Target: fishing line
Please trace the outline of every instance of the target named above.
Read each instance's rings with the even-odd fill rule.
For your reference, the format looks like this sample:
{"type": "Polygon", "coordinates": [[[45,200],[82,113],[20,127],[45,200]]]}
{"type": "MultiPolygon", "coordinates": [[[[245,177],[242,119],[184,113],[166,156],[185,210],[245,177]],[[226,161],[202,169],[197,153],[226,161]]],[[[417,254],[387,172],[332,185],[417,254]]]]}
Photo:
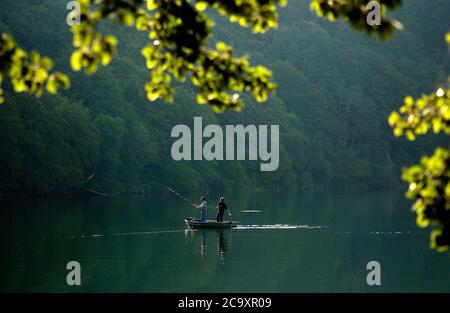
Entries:
{"type": "MultiPolygon", "coordinates": [[[[183,195],[176,191],[172,188],[164,184],[152,177],[152,181],[138,186],[126,189],[122,191],[107,194],[90,189],[83,186],[80,187],[83,189],[91,193],[102,196],[112,196],[135,190],[143,187],[150,184],[155,183],[160,185],[188,203],[192,205],[192,201],[190,201],[185,197],[183,195]]],[[[82,185],[87,182],[94,178],[94,174],[91,174],[87,179],[83,180],[80,184],[82,185]]]]}

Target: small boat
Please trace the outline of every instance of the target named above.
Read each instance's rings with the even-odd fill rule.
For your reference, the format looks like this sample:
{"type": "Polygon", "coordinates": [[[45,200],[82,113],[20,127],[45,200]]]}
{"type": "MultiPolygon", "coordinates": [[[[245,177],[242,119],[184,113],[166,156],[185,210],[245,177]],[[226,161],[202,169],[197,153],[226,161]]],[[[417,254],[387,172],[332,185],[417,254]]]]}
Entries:
{"type": "Polygon", "coordinates": [[[201,222],[199,219],[191,217],[190,218],[186,218],[185,221],[186,225],[191,229],[198,228],[233,228],[237,226],[238,225],[238,221],[230,221],[218,222],[214,220],[208,220],[205,222],[201,222]]]}

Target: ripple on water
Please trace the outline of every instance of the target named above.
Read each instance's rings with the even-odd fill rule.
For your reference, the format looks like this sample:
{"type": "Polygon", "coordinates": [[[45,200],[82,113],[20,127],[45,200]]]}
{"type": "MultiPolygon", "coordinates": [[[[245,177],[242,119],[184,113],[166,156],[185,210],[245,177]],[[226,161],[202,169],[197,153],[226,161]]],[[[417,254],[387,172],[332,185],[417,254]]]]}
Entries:
{"type": "Polygon", "coordinates": [[[269,225],[239,225],[235,228],[238,229],[268,229],[266,230],[275,229],[316,229],[327,228],[327,226],[320,226],[302,225],[282,224],[271,224],[269,225]]]}

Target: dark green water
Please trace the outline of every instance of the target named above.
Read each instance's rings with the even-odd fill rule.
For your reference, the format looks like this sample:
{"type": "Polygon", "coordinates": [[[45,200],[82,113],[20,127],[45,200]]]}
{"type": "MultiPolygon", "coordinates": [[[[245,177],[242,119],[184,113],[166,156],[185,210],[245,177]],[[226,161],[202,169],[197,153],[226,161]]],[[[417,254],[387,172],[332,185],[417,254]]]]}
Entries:
{"type": "MultiPolygon", "coordinates": [[[[76,291],[101,292],[327,292],[450,292],[450,258],[447,253],[436,253],[428,249],[428,230],[419,230],[414,223],[414,216],[409,209],[409,202],[400,194],[290,194],[256,193],[227,197],[234,219],[238,219],[243,226],[233,230],[185,231],[183,217],[196,214],[186,203],[170,194],[157,196],[138,196],[122,198],[92,198],[81,200],[41,200],[26,204],[3,204],[1,210],[1,291],[65,292],[76,291]],[[81,265],[82,286],[70,287],[66,284],[66,263],[76,259],[81,265]],[[367,263],[374,260],[381,264],[381,286],[366,285],[367,263]],[[245,213],[241,210],[259,210],[259,213],[245,213]]],[[[210,194],[208,204],[213,207],[219,194],[210,194]]],[[[212,218],[214,209],[210,209],[207,217],[212,218]]]]}

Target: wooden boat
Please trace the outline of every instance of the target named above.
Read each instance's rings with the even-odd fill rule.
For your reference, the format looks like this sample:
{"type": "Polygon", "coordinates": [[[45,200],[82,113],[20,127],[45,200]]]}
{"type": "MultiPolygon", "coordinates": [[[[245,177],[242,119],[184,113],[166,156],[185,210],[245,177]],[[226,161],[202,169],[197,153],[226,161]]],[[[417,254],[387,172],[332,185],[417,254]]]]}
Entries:
{"type": "Polygon", "coordinates": [[[196,218],[190,217],[191,218],[186,218],[185,221],[186,225],[191,229],[198,228],[233,228],[237,226],[238,222],[239,221],[231,221],[217,222],[214,220],[208,220],[205,222],[200,222],[200,220],[196,218]]]}

